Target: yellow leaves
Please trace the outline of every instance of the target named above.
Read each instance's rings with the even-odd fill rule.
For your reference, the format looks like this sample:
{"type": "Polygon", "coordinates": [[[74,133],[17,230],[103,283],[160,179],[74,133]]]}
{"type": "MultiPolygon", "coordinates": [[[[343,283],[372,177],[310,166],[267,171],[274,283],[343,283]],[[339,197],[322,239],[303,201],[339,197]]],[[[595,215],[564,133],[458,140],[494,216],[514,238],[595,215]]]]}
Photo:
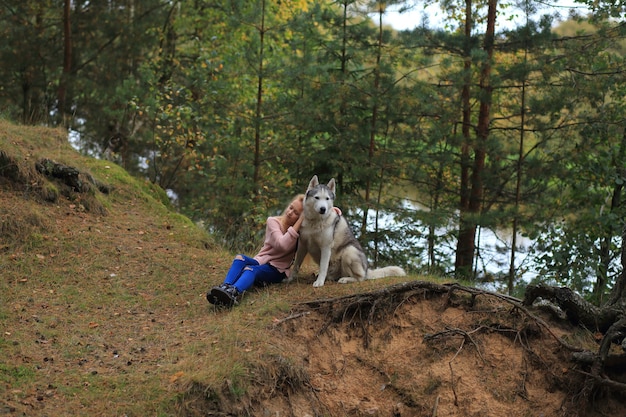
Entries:
{"type": "Polygon", "coordinates": [[[305,11],[309,10],[309,0],[283,0],[277,8],[272,11],[275,13],[275,20],[280,21],[287,21],[293,17],[293,16],[305,11]]]}

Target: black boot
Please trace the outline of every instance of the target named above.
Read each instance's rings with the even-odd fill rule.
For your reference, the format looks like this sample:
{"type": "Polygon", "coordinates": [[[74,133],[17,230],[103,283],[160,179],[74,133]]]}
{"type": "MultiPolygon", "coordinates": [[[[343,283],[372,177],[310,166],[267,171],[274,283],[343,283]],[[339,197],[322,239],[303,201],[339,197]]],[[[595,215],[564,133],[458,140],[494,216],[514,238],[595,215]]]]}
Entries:
{"type": "Polygon", "coordinates": [[[212,304],[220,306],[231,307],[238,304],[241,295],[237,289],[233,285],[227,284],[223,284],[217,287],[213,287],[207,295],[207,300],[212,304]]]}
{"type": "Polygon", "coordinates": [[[208,302],[215,305],[219,303],[214,293],[214,291],[218,288],[225,290],[229,285],[230,284],[223,283],[218,286],[214,287],[207,292],[206,297],[208,302]]]}

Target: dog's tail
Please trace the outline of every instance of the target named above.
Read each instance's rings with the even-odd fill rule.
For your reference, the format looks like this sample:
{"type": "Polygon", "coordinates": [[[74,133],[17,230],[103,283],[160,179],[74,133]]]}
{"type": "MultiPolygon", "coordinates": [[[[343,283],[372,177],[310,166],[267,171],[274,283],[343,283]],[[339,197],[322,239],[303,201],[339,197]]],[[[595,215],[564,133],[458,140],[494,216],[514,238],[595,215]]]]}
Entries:
{"type": "Polygon", "coordinates": [[[377,279],[386,277],[397,276],[405,276],[406,273],[401,267],[393,266],[384,267],[375,269],[368,269],[367,274],[367,279],[377,279]]]}

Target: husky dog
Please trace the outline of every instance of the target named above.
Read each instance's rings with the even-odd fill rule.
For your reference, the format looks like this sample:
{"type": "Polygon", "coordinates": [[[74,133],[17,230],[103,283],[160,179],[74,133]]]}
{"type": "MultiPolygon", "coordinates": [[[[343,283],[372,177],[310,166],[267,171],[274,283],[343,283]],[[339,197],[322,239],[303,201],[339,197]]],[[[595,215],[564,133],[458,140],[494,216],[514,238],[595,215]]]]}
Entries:
{"type": "Polygon", "coordinates": [[[327,277],[340,283],[347,283],[393,276],[403,276],[407,273],[400,267],[392,266],[368,271],[368,261],[361,246],[354,236],[346,219],[334,210],[335,188],[335,179],[331,179],[327,185],[320,184],[316,175],[310,181],[305,195],[303,207],[304,218],[299,231],[300,236],[293,269],[292,276],[296,277],[302,262],[308,252],[319,266],[319,274],[313,286],[318,287],[323,286],[327,277]]]}

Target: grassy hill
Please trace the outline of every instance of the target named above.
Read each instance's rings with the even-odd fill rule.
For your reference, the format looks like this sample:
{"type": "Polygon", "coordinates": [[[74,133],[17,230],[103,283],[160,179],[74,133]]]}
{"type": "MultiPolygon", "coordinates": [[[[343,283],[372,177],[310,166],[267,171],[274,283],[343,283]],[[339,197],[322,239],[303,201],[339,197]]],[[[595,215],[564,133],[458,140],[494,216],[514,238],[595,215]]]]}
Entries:
{"type": "Polygon", "coordinates": [[[21,127],[0,120],[0,414],[26,416],[194,416],[209,415],[298,416],[499,416],[624,415],[626,407],[607,391],[586,389],[561,340],[594,348],[593,335],[562,322],[546,325],[505,298],[412,277],[379,280],[349,285],[330,283],[319,289],[312,288],[313,277],[298,282],[256,289],[245,295],[241,305],[232,310],[216,310],[206,302],[205,291],[222,280],[234,254],[223,251],[203,230],[172,210],[162,189],[132,177],[115,164],[82,156],[69,146],[64,131],[21,127]]]}

